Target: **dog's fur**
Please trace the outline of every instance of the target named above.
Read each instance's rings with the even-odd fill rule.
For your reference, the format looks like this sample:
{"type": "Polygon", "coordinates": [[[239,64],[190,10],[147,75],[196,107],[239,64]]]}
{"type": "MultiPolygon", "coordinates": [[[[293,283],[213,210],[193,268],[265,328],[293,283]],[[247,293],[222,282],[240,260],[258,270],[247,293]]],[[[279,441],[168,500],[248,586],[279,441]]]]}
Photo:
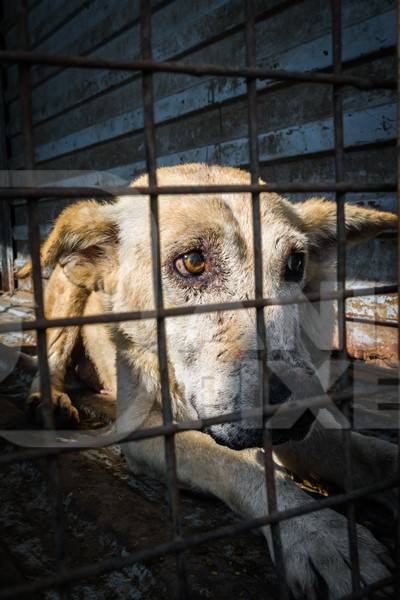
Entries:
{"type": "MultiPolygon", "coordinates": [[[[46,293],[46,317],[154,309],[149,200],[148,196],[124,197],[109,205],[87,200],[70,206],[60,216],[42,250],[42,263],[54,268],[46,293]]],[[[251,195],[222,193],[217,195],[163,196],[159,204],[163,293],[165,307],[243,300],[254,297],[254,279],[251,195]],[[173,266],[178,256],[196,249],[203,252],[207,270],[199,277],[183,278],[173,266]]],[[[197,419],[257,406],[260,399],[255,310],[246,309],[177,317],[166,320],[169,378],[175,420],[197,419]]],[[[117,398],[118,426],[124,430],[161,424],[160,388],[158,367],[156,325],[152,319],[115,324],[52,329],[47,333],[54,402],[60,416],[78,420],[78,414],[63,390],[66,368],[79,335],[104,387],[111,389],[117,398]]],[[[336,230],[336,204],[316,198],[294,205],[275,193],[261,194],[263,296],[276,298],[299,294],[304,290],[320,290],[321,281],[333,280],[328,268],[334,261],[336,230]],[[284,273],[288,255],[295,250],[306,255],[305,275],[299,283],[285,281],[284,273]]],[[[197,431],[181,433],[175,437],[178,475],[183,482],[213,494],[243,516],[252,517],[266,513],[265,475],[260,462],[260,425],[245,420],[241,423],[211,426],[205,433],[197,431]]],[[[316,598],[321,579],[329,592],[329,598],[336,598],[351,590],[346,519],[329,509],[280,523],[289,586],[296,597],[316,598]]],[[[322,393],[316,370],[322,359],[316,355],[315,309],[307,303],[299,305],[271,306],[264,309],[268,359],[272,367],[271,402],[303,398],[322,393]],[[301,332],[306,329],[313,344],[301,332]]],[[[329,412],[321,410],[310,430],[292,430],[298,441],[287,440],[275,447],[276,460],[301,477],[315,476],[344,489],[345,459],[341,432],[330,427],[336,423],[329,412]]],[[[389,443],[351,433],[355,486],[373,484],[383,471],[394,474],[396,450],[389,443]]],[[[198,164],[159,169],[159,184],[220,184],[249,183],[249,174],[237,169],[198,164]]],[[[346,234],[351,243],[397,226],[395,215],[346,205],[346,234]]],[[[365,528],[357,527],[362,579],[367,584],[387,575],[384,549],[365,528]]],[[[155,438],[129,444],[125,451],[131,468],[150,470],[162,475],[165,470],[163,438],[155,438]]],[[[310,502],[308,497],[281,468],[275,475],[279,510],[310,502]]],[[[333,327],[325,321],[317,336],[327,351],[333,327]]],[[[32,409],[41,404],[37,379],[29,400],[32,409]]],[[[144,175],[131,185],[145,185],[148,179],[144,175]]],[[[268,527],[264,531],[272,551],[268,527]]],[[[29,273],[29,266],[20,275],[29,273]]]]}

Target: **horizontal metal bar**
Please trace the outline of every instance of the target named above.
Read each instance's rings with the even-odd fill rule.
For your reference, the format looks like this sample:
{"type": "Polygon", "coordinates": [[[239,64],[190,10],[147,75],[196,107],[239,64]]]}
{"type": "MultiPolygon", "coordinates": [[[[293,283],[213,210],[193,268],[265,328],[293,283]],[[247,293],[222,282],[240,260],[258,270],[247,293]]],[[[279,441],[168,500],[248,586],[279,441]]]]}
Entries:
{"type": "Polygon", "coordinates": [[[67,186],[8,187],[0,186],[0,199],[31,198],[106,198],[122,196],[149,195],[176,195],[203,194],[271,192],[284,193],[343,192],[396,192],[396,183],[378,183],[346,182],[336,183],[332,182],[320,183],[289,183],[283,184],[271,182],[267,184],[244,184],[222,185],[186,185],[164,186],[105,186],[101,187],[67,186]]]}
{"type": "Polygon", "coordinates": [[[377,319],[373,319],[358,317],[346,316],[346,321],[355,323],[371,325],[386,327],[396,328],[400,327],[398,321],[384,320],[377,319]]]}
{"type": "Polygon", "coordinates": [[[364,487],[345,494],[339,494],[281,511],[274,512],[270,514],[225,526],[201,533],[191,535],[165,543],[150,547],[144,549],[126,556],[104,560],[100,562],[49,576],[38,580],[8,588],[0,593],[1,600],[29,595],[66,583],[72,583],[76,581],[93,577],[97,577],[108,572],[118,570],[149,559],[182,551],[188,548],[211,542],[221,538],[236,535],[248,531],[307,514],[338,506],[345,503],[398,486],[400,482],[399,478],[386,480],[374,485],[364,487]]]}
{"type": "Polygon", "coordinates": [[[141,310],[113,313],[105,313],[97,315],[89,315],[78,317],[63,317],[52,319],[35,319],[23,321],[9,321],[5,323],[0,323],[0,333],[8,333],[12,331],[39,331],[56,327],[66,327],[74,325],[94,325],[100,323],[119,323],[123,321],[136,321],[146,319],[154,319],[172,317],[180,317],[188,315],[263,307],[268,306],[286,306],[290,304],[303,304],[307,302],[316,302],[328,300],[336,300],[340,298],[361,298],[365,296],[371,296],[393,294],[397,293],[397,285],[385,285],[380,287],[362,288],[351,290],[346,289],[344,293],[334,292],[327,294],[312,293],[305,296],[294,296],[282,298],[262,298],[255,300],[243,300],[235,302],[222,302],[214,304],[199,304],[191,306],[178,306],[174,308],[164,308],[157,310],[141,310]]]}
{"type": "Polygon", "coordinates": [[[375,596],[371,596],[372,593],[377,591],[382,590],[387,587],[393,586],[395,580],[395,576],[388,576],[378,581],[363,587],[361,589],[351,593],[341,598],[341,600],[359,600],[366,597],[372,598],[375,596]]]}
{"type": "Polygon", "coordinates": [[[111,323],[149,319],[185,316],[193,314],[197,314],[255,308],[279,305],[302,304],[308,302],[315,302],[329,300],[336,300],[340,298],[350,298],[377,295],[384,295],[397,293],[397,285],[375,287],[354,289],[347,289],[343,292],[332,292],[323,294],[311,293],[307,295],[278,298],[264,298],[221,303],[175,307],[156,310],[142,310],[103,314],[49,319],[36,319],[21,321],[11,321],[0,324],[0,333],[6,333],[14,331],[29,331],[34,330],[38,331],[49,328],[104,323],[111,323]]]}
{"type": "Polygon", "coordinates": [[[256,67],[229,67],[210,64],[187,64],[175,61],[139,60],[104,59],[93,57],[70,56],[59,54],[52,54],[18,51],[0,51],[0,63],[7,64],[11,63],[37,65],[46,65],[92,69],[103,69],[129,71],[181,73],[196,76],[217,76],[251,78],[333,84],[338,85],[348,85],[364,89],[377,88],[396,89],[397,83],[395,79],[373,78],[362,78],[349,75],[336,75],[325,73],[302,72],[279,70],[256,67]]]}
{"type": "MultiPolygon", "coordinates": [[[[196,430],[201,431],[213,425],[228,423],[232,423],[260,418],[260,408],[251,408],[202,419],[190,421],[175,422],[155,427],[139,429],[126,434],[122,433],[96,434],[91,441],[81,445],[69,446],[64,445],[58,448],[51,447],[41,448],[30,448],[26,450],[19,450],[13,453],[0,455],[0,467],[27,460],[34,460],[53,455],[80,451],[84,449],[105,447],[116,444],[121,445],[135,441],[157,437],[164,435],[175,435],[183,432],[196,430]]],[[[297,414],[300,408],[303,412],[308,409],[315,410],[334,405],[339,407],[352,400],[352,396],[347,392],[330,393],[329,398],[325,395],[282,404],[269,405],[265,407],[264,414],[266,418],[271,418],[279,411],[280,416],[284,415],[297,414]]],[[[363,399],[375,398],[375,394],[366,394],[363,399]]],[[[56,433],[62,435],[61,430],[56,433]]]]}

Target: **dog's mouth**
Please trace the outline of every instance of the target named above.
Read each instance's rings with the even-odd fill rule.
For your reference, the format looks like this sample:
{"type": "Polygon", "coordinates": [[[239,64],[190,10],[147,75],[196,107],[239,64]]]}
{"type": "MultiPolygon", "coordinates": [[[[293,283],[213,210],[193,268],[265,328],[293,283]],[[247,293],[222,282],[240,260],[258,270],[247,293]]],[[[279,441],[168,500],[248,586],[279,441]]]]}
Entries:
{"type": "MultiPolygon", "coordinates": [[[[246,423],[227,423],[219,425],[213,425],[206,428],[205,432],[212,436],[218,444],[224,445],[235,450],[240,450],[255,447],[263,447],[264,429],[260,427],[253,427],[246,423]]],[[[283,428],[275,427],[271,424],[269,429],[272,436],[272,444],[277,445],[291,441],[300,441],[306,437],[316,417],[317,416],[307,409],[290,428],[283,428]]],[[[268,421],[266,425],[268,428],[268,421]]]]}
{"type": "Polygon", "coordinates": [[[213,425],[205,429],[205,432],[212,436],[216,442],[235,450],[240,450],[253,447],[261,447],[263,444],[263,430],[259,428],[250,429],[244,427],[240,424],[236,423],[226,423],[228,424],[217,425],[213,425]]]}
{"type": "MultiPolygon", "coordinates": [[[[273,416],[265,418],[265,426],[271,433],[273,445],[277,445],[292,441],[299,441],[305,438],[314,422],[318,411],[313,411],[301,408],[301,399],[317,396],[323,391],[315,377],[305,371],[301,371],[302,377],[297,372],[296,377],[297,384],[296,389],[292,391],[274,374],[269,379],[269,401],[270,405],[288,406],[293,400],[297,400],[296,405],[293,412],[278,410],[273,416]]],[[[253,447],[263,447],[264,430],[262,426],[262,411],[260,407],[258,417],[252,420],[244,418],[240,422],[211,425],[205,431],[221,444],[237,450],[253,447]]],[[[235,410],[239,410],[242,405],[240,395],[233,400],[235,410]]],[[[246,402],[246,407],[251,408],[246,402]]]]}
{"type": "Polygon", "coordinates": [[[204,407],[202,403],[203,398],[193,394],[188,401],[195,409],[200,418],[210,418],[232,412],[241,414],[241,420],[206,426],[203,430],[213,437],[216,442],[236,450],[263,446],[265,429],[270,432],[273,444],[277,445],[292,441],[301,441],[307,436],[318,414],[318,409],[307,409],[307,400],[323,396],[324,391],[314,368],[309,364],[296,358],[297,364],[290,355],[274,355],[275,360],[269,362],[270,369],[268,374],[266,394],[261,394],[260,385],[257,374],[243,370],[246,376],[241,381],[241,385],[222,382],[220,389],[204,407]],[[266,409],[263,420],[262,402],[274,410],[266,409]],[[235,387],[235,393],[231,395],[226,391],[235,387]]]}
{"type": "MultiPolygon", "coordinates": [[[[221,425],[212,425],[206,428],[205,432],[212,436],[217,443],[235,450],[243,450],[246,448],[262,448],[264,441],[264,429],[261,427],[253,428],[247,425],[240,423],[225,423],[221,425]]],[[[291,441],[299,441],[305,438],[315,420],[315,416],[311,411],[306,410],[292,427],[286,429],[272,428],[270,429],[274,446],[291,441]]]]}

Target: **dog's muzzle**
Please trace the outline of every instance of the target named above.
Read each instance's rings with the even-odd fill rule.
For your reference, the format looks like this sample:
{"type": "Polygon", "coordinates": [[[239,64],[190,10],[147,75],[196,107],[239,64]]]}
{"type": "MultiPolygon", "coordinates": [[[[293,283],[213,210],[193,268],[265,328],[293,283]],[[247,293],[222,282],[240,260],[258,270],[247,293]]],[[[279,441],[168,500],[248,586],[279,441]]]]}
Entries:
{"type": "MultiPolygon", "coordinates": [[[[271,431],[273,445],[281,444],[292,440],[301,441],[308,433],[319,411],[302,407],[303,401],[324,395],[324,391],[317,377],[309,368],[299,367],[293,368],[287,367],[290,372],[290,389],[275,372],[270,375],[268,383],[268,404],[274,406],[279,405],[283,410],[277,409],[273,416],[265,417],[265,428],[271,431]],[[293,411],[286,410],[293,402],[293,411]]],[[[206,430],[217,442],[237,450],[253,447],[261,447],[263,443],[264,428],[262,426],[262,410],[260,406],[260,416],[253,420],[244,419],[240,422],[209,426],[206,430]]]]}

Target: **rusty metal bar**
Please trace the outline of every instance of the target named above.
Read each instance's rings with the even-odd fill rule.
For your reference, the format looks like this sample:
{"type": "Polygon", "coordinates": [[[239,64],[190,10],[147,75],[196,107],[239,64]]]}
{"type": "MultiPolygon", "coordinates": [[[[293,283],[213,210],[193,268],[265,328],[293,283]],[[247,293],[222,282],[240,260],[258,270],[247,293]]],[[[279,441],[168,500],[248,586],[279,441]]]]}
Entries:
{"type": "MultiPolygon", "coordinates": [[[[1,282],[3,290],[13,293],[14,289],[13,257],[13,248],[12,225],[11,221],[12,207],[10,203],[3,202],[0,206],[0,260],[1,282]]],[[[5,110],[4,98],[5,86],[4,69],[0,67],[0,170],[7,169],[8,158],[7,154],[6,133],[5,110]]],[[[0,32],[0,48],[4,49],[4,41],[3,36],[0,32]]],[[[0,16],[2,13],[2,6],[0,1],[0,16]]]]}
{"type": "Polygon", "coordinates": [[[154,194],[165,195],[234,193],[271,192],[283,193],[344,192],[395,192],[397,188],[397,183],[373,183],[367,184],[360,182],[293,183],[280,184],[280,183],[271,182],[262,184],[204,185],[146,186],[106,186],[102,187],[68,186],[40,186],[0,187],[0,200],[7,200],[23,198],[33,198],[37,199],[46,198],[54,199],[59,198],[108,198],[122,196],[150,195],[154,194]]]}
{"type": "MultiPolygon", "coordinates": [[[[260,413],[258,409],[246,409],[243,410],[193,421],[174,422],[168,425],[164,425],[148,428],[143,428],[127,434],[121,434],[121,438],[116,438],[114,434],[104,435],[96,441],[95,436],[91,445],[73,446],[65,446],[57,448],[31,448],[27,450],[19,450],[15,452],[0,456],[0,467],[18,462],[29,460],[37,460],[49,456],[80,451],[87,448],[107,447],[118,443],[118,445],[166,435],[177,434],[192,430],[201,431],[215,424],[234,423],[246,418],[250,419],[258,417],[260,413]]],[[[280,414],[285,415],[293,413],[297,415],[299,408],[314,409],[331,406],[333,401],[341,405],[352,398],[343,394],[328,398],[324,397],[313,398],[307,401],[302,401],[302,405],[295,403],[284,405],[269,405],[265,410],[265,417],[271,417],[279,410],[280,414]]]]}
{"type": "MultiPolygon", "coordinates": [[[[32,273],[35,313],[37,319],[45,319],[40,257],[40,232],[36,209],[36,203],[29,199],[27,203],[28,215],[29,245],[32,264],[32,273]]],[[[30,65],[20,65],[19,75],[20,79],[20,91],[22,115],[25,169],[32,172],[35,167],[31,95],[30,65]]],[[[41,393],[47,406],[44,417],[48,428],[54,428],[54,423],[52,419],[51,402],[50,377],[47,359],[47,347],[45,333],[38,333],[37,341],[41,387],[41,393]]],[[[21,28],[21,42],[24,47],[29,46],[29,40],[27,20],[27,0],[20,0],[21,10],[20,20],[21,28]]]]}
{"type": "MultiPolygon", "coordinates": [[[[150,547],[123,557],[108,559],[100,562],[57,574],[32,582],[12,587],[0,592],[0,600],[5,600],[11,598],[18,598],[25,595],[32,595],[37,592],[52,588],[57,585],[61,585],[92,577],[96,577],[111,571],[117,570],[131,565],[136,562],[140,562],[163,555],[171,554],[195,546],[213,541],[221,538],[239,534],[243,532],[269,525],[303,515],[338,506],[345,503],[392,488],[400,484],[400,480],[396,478],[343,494],[327,497],[317,501],[312,501],[304,505],[214,529],[206,532],[187,536],[183,539],[150,547]]],[[[373,586],[385,587],[389,584],[386,577],[382,582],[376,582],[373,586]]],[[[370,588],[364,588],[360,593],[367,595],[370,588]]],[[[363,597],[359,595],[354,598],[363,597]]]]}
{"type": "Polygon", "coordinates": [[[210,304],[165,308],[158,310],[130,311],[115,313],[107,313],[95,315],[46,319],[26,320],[18,323],[15,321],[0,323],[0,333],[5,333],[13,331],[26,331],[67,326],[104,323],[113,323],[123,321],[129,321],[149,319],[154,319],[158,317],[177,317],[203,313],[254,308],[278,305],[301,304],[308,302],[316,302],[330,300],[336,300],[342,296],[346,298],[362,297],[373,295],[383,295],[397,293],[397,285],[390,285],[367,288],[347,289],[342,293],[338,292],[320,293],[309,293],[308,295],[279,298],[261,298],[257,300],[247,300],[210,304]]]}
{"type": "MultiPolygon", "coordinates": [[[[160,312],[163,308],[163,296],[161,262],[158,194],[150,194],[151,230],[153,289],[155,306],[158,314],[156,319],[157,329],[157,343],[162,405],[163,425],[171,425],[174,420],[170,394],[165,319],[160,312]]],[[[155,137],[153,87],[153,72],[142,72],[142,89],[144,116],[144,128],[146,152],[146,162],[149,185],[157,186],[156,144],[155,137]]],[[[174,541],[182,539],[182,510],[178,482],[174,433],[164,435],[169,504],[172,523],[172,533],[174,541]]],[[[151,19],[151,4],[146,0],[141,0],[140,7],[140,23],[142,56],[144,60],[151,60],[152,54],[151,19]]],[[[176,557],[178,598],[184,599],[188,597],[187,580],[183,553],[176,551],[176,557]]]]}
{"type": "MultiPolygon", "coordinates": [[[[342,88],[334,85],[333,90],[333,112],[335,143],[335,177],[337,182],[344,181],[344,145],[342,88]]],[[[345,214],[345,197],[343,192],[336,192],[337,210],[337,288],[339,292],[345,292],[346,286],[346,237],[345,214]]],[[[332,48],[334,73],[339,76],[342,74],[342,0],[332,0],[332,48]]],[[[360,574],[358,546],[354,504],[349,503],[347,510],[349,545],[350,555],[352,567],[351,572],[353,593],[360,589],[360,574]]],[[[344,295],[338,299],[337,307],[338,321],[338,342],[339,352],[344,360],[347,356],[346,303],[344,295]]],[[[351,429],[343,428],[342,433],[345,448],[346,464],[346,479],[345,490],[349,493],[353,488],[353,478],[351,444],[351,429]]],[[[349,366],[342,383],[353,391],[353,384],[349,366]]],[[[353,423],[351,402],[342,407],[344,415],[353,423]]]]}
{"type": "MultiPolygon", "coordinates": [[[[43,287],[42,283],[40,253],[40,231],[37,210],[37,203],[32,199],[28,199],[27,205],[28,213],[29,245],[32,264],[32,277],[36,319],[45,319],[43,287]]],[[[48,457],[47,461],[48,477],[51,494],[54,523],[55,554],[57,566],[61,571],[64,567],[65,555],[65,537],[62,496],[59,466],[57,457],[48,457]]],[[[22,126],[24,149],[25,169],[32,171],[35,167],[35,160],[32,113],[31,74],[29,64],[19,64],[19,71],[22,120],[22,126]]],[[[47,335],[45,330],[37,330],[37,351],[44,424],[47,429],[54,429],[54,419],[51,392],[51,384],[47,350],[47,335]]],[[[28,10],[28,0],[20,0],[19,9],[19,20],[21,31],[21,46],[25,49],[29,48],[28,10]]],[[[60,588],[60,596],[64,597],[68,590],[60,588]]]]}
{"type": "Polygon", "coordinates": [[[349,322],[363,324],[378,326],[385,327],[398,328],[400,324],[396,321],[378,319],[372,319],[360,317],[346,316],[346,321],[349,322]]]}
{"type": "MultiPolygon", "coordinates": [[[[268,513],[278,511],[278,506],[272,445],[272,431],[266,427],[266,419],[264,410],[269,404],[269,384],[270,374],[267,363],[267,342],[264,318],[264,307],[259,305],[256,309],[256,321],[259,391],[258,405],[262,407],[263,440],[264,454],[264,464],[267,504],[268,513]]],[[[248,137],[251,184],[258,184],[260,178],[258,134],[257,97],[256,78],[247,78],[248,137]]],[[[254,263],[255,301],[262,299],[263,295],[263,268],[262,245],[262,231],[260,201],[260,193],[255,190],[252,194],[252,222],[254,263]]],[[[286,571],[279,523],[272,523],[271,528],[271,534],[275,564],[279,575],[279,590],[281,599],[286,600],[290,597],[286,579],[286,571]]],[[[247,67],[252,68],[256,63],[255,7],[254,0],[246,0],[246,13],[245,34],[247,67]]]]}
{"type": "Polygon", "coordinates": [[[2,202],[4,203],[0,203],[0,267],[2,287],[3,291],[5,291],[13,293],[15,285],[14,281],[13,262],[13,247],[12,224],[11,216],[12,212],[10,204],[2,202]]]}
{"type": "MultiPolygon", "coordinates": [[[[342,294],[337,303],[338,327],[338,344],[339,352],[343,359],[347,359],[346,300],[344,294],[346,287],[346,236],[345,213],[345,197],[343,192],[336,192],[337,214],[337,289],[342,294]]],[[[344,137],[342,88],[333,84],[333,113],[335,148],[335,177],[337,182],[343,181],[345,176],[344,167],[344,137]]],[[[351,565],[352,591],[357,592],[360,588],[360,577],[359,556],[355,515],[355,507],[353,503],[349,503],[347,507],[347,519],[351,565]]],[[[342,0],[332,0],[332,44],[333,66],[335,75],[341,76],[342,72],[342,0]]],[[[351,434],[353,424],[352,405],[351,401],[343,406],[343,414],[351,422],[351,429],[343,428],[342,433],[345,451],[346,463],[346,474],[345,489],[347,493],[353,489],[353,480],[351,434]]],[[[342,383],[353,391],[353,383],[351,373],[351,367],[349,366],[344,376],[342,383]]]]}
{"type": "MultiPolygon", "coordinates": [[[[116,437],[115,433],[103,434],[93,438],[90,447],[106,447],[117,443],[121,444],[164,435],[178,434],[190,430],[202,430],[216,424],[237,422],[243,419],[254,419],[260,417],[260,408],[253,408],[196,420],[173,422],[167,425],[141,429],[116,437]]],[[[278,411],[283,415],[298,414],[299,409],[306,410],[315,410],[322,408],[342,405],[352,400],[352,395],[345,392],[338,392],[331,394],[314,397],[307,400],[295,401],[285,404],[269,405],[264,408],[265,417],[271,417],[278,411]]],[[[51,455],[80,451],[81,449],[89,447],[87,443],[80,446],[65,446],[58,448],[38,448],[23,450],[0,456],[0,466],[10,464],[24,460],[36,460],[51,455]]],[[[375,394],[366,394],[363,399],[376,398],[375,394]]],[[[4,436],[6,441],[8,436],[4,436]]]]}
{"type": "Polygon", "coordinates": [[[379,88],[388,89],[396,89],[397,83],[395,79],[363,78],[353,76],[311,72],[301,72],[269,69],[253,67],[226,67],[210,64],[186,64],[175,61],[139,60],[116,60],[91,57],[71,56],[59,54],[50,54],[21,51],[0,51],[0,63],[7,64],[42,65],[83,68],[90,69],[100,69],[130,71],[140,71],[148,73],[160,72],[179,73],[197,76],[215,76],[251,78],[279,80],[354,86],[363,89],[379,88]]]}
{"type": "Polygon", "coordinates": [[[371,598],[380,597],[384,598],[385,597],[390,598],[387,596],[374,596],[374,592],[382,591],[387,587],[391,587],[395,580],[395,576],[389,576],[372,584],[364,586],[359,590],[343,597],[341,600],[358,600],[366,597],[371,598]]]}
{"type": "MultiPolygon", "coordinates": [[[[399,218],[397,232],[397,284],[398,288],[397,293],[397,323],[399,327],[398,332],[397,346],[398,356],[398,379],[400,382],[400,0],[397,0],[397,74],[398,81],[397,96],[397,187],[397,213],[399,218]]],[[[400,598],[400,486],[397,489],[397,521],[396,526],[397,530],[396,535],[396,569],[395,588],[396,596],[400,598]]],[[[400,430],[399,428],[397,440],[398,445],[397,460],[397,474],[400,474],[400,430]]]]}

